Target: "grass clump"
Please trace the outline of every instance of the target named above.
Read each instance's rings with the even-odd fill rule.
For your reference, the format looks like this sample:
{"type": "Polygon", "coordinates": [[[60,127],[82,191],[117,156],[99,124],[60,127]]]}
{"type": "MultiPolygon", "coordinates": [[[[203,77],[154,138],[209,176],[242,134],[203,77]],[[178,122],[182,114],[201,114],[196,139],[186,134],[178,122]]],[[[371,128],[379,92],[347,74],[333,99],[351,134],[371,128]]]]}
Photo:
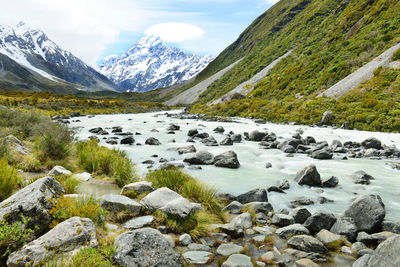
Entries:
{"type": "Polygon", "coordinates": [[[104,225],[105,216],[108,215],[106,211],[102,209],[97,199],[93,196],[81,196],[76,199],[63,197],[55,201],[53,208],[49,211],[53,215],[53,219],[52,226],[54,227],[59,223],[70,218],[77,216],[91,219],[96,225],[100,226],[104,225]]]}
{"type": "Polygon", "coordinates": [[[97,139],[84,142],[78,142],[76,145],[78,157],[78,165],[86,171],[99,175],[105,175],[110,176],[113,178],[117,185],[121,187],[127,184],[134,182],[137,178],[135,174],[132,162],[127,156],[125,152],[107,148],[99,145],[97,139]]]}
{"type": "Polygon", "coordinates": [[[0,222],[0,265],[5,265],[8,256],[13,252],[20,248],[28,242],[32,240],[34,236],[33,234],[33,230],[29,229],[25,229],[23,226],[28,222],[28,219],[24,218],[23,217],[22,222],[17,222],[11,225],[4,222],[0,222]]]}
{"type": "Polygon", "coordinates": [[[14,167],[9,165],[7,159],[3,157],[3,158],[0,159],[0,202],[6,199],[7,198],[21,185],[22,181],[19,176],[17,171],[14,167]]]}
{"type": "Polygon", "coordinates": [[[393,62],[394,61],[400,60],[400,49],[398,49],[394,54],[392,58],[393,62]]]}
{"type": "Polygon", "coordinates": [[[189,175],[176,168],[161,170],[153,172],[148,173],[146,177],[147,181],[153,182],[153,184],[156,188],[167,187],[172,190],[180,194],[184,197],[194,202],[199,203],[204,207],[206,211],[210,212],[216,215],[220,215],[222,205],[219,200],[216,196],[218,190],[214,187],[209,186],[200,182],[189,175]]]}
{"type": "Polygon", "coordinates": [[[64,189],[66,194],[72,194],[76,193],[78,187],[82,182],[82,181],[76,178],[71,175],[60,175],[55,177],[55,179],[61,184],[64,189]]]}
{"type": "Polygon", "coordinates": [[[112,257],[115,253],[115,249],[113,245],[109,246],[96,248],[87,248],[80,250],[81,251],[71,258],[71,264],[68,266],[79,267],[93,266],[102,267],[106,267],[113,266],[112,261],[112,257]]]}

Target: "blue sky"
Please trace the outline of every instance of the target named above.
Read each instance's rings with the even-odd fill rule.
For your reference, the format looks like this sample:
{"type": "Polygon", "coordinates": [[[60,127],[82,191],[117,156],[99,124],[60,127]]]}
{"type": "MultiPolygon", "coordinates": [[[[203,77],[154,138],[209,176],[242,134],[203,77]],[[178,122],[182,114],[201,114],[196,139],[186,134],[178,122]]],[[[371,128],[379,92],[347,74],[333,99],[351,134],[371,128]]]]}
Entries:
{"type": "Polygon", "coordinates": [[[0,24],[14,25],[20,21],[25,22],[41,29],[53,40],[63,48],[71,52],[91,65],[95,67],[99,60],[111,54],[122,54],[147,32],[157,32],[161,34],[163,39],[176,46],[202,55],[209,54],[216,55],[236,39],[241,32],[257,17],[267,10],[270,6],[279,0],[67,0],[19,0],[15,1],[5,0],[0,0],[2,11],[0,18],[0,24]]]}

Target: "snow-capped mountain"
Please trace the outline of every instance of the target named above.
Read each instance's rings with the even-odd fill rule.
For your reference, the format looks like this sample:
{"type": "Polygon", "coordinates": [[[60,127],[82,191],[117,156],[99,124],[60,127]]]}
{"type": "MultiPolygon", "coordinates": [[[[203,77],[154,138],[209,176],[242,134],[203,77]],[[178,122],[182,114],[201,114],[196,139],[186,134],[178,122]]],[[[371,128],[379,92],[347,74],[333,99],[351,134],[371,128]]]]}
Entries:
{"type": "Polygon", "coordinates": [[[170,47],[158,37],[149,35],[142,38],[131,48],[124,54],[120,56],[114,55],[105,58],[99,65],[99,71],[126,91],[143,92],[166,87],[187,81],[194,77],[206,67],[215,57],[209,56],[202,57],[184,51],[175,47],[170,47]]]}
{"type": "MultiPolygon", "coordinates": [[[[52,82],[65,83],[72,87],[76,85],[75,89],[91,91],[106,90],[111,90],[116,91],[120,89],[104,76],[75,56],[71,53],[60,48],[57,44],[50,40],[44,32],[37,28],[29,26],[21,21],[14,27],[0,25],[0,53],[7,57],[34,75],[39,76],[38,79],[46,79],[52,82]]],[[[3,65],[4,72],[4,61],[11,62],[8,60],[3,60],[0,65],[3,65]]]]}

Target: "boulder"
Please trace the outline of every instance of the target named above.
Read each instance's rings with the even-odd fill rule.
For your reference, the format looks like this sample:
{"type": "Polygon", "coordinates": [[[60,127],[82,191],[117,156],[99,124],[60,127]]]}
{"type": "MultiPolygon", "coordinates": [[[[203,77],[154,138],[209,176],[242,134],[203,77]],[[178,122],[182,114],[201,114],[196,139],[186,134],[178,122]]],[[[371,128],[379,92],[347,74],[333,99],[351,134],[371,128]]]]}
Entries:
{"type": "Polygon", "coordinates": [[[231,203],[226,206],[221,210],[226,211],[231,211],[232,214],[239,214],[241,210],[243,207],[243,206],[240,202],[236,201],[232,201],[231,203]]]}
{"type": "Polygon", "coordinates": [[[368,263],[367,267],[379,267],[396,266],[400,266],[400,253],[399,255],[400,247],[400,236],[397,235],[390,238],[380,244],[373,253],[370,257],[368,263]]]}
{"type": "Polygon", "coordinates": [[[232,238],[241,238],[244,236],[244,232],[242,226],[237,224],[229,223],[227,224],[219,225],[219,227],[218,228],[224,233],[228,235],[232,238]]]}
{"type": "Polygon", "coordinates": [[[294,218],[295,223],[297,223],[301,224],[305,222],[311,215],[311,214],[306,208],[302,207],[298,207],[294,209],[289,213],[290,216],[294,218]]]}
{"type": "Polygon", "coordinates": [[[278,186],[280,189],[285,190],[290,189],[290,182],[288,180],[284,179],[282,181],[281,179],[278,183],[278,186]]]}
{"type": "Polygon", "coordinates": [[[240,167],[240,164],[237,158],[237,154],[233,151],[228,151],[216,156],[214,159],[214,165],[218,167],[222,167],[236,169],[240,167]]]}
{"type": "Polygon", "coordinates": [[[19,266],[23,267],[26,266],[38,266],[56,254],[64,254],[68,253],[70,256],[75,254],[83,248],[97,247],[98,245],[96,234],[96,229],[94,224],[90,219],[77,217],[73,217],[59,224],[51,230],[37,239],[29,243],[18,251],[11,254],[8,259],[7,265],[16,267],[19,266]]]}
{"type": "Polygon", "coordinates": [[[306,258],[304,259],[300,259],[296,261],[295,262],[294,267],[319,267],[321,266],[311,260],[306,258]]]}
{"type": "Polygon", "coordinates": [[[124,144],[131,145],[135,143],[135,141],[133,137],[129,136],[127,137],[126,137],[122,139],[121,138],[120,144],[124,144]]]}
{"type": "Polygon", "coordinates": [[[151,211],[160,210],[168,215],[177,216],[181,218],[185,218],[202,207],[198,204],[192,203],[187,200],[177,193],[168,188],[164,187],[150,193],[140,201],[141,204],[151,211]]]}
{"type": "Polygon", "coordinates": [[[29,221],[25,227],[35,229],[35,235],[38,236],[48,230],[52,219],[49,213],[50,209],[53,207],[53,203],[64,193],[62,186],[52,177],[45,177],[37,180],[31,184],[20,190],[7,199],[0,203],[0,221],[4,221],[10,224],[14,224],[16,222],[22,221],[23,218],[29,218],[29,221]]]}
{"type": "Polygon", "coordinates": [[[320,175],[317,170],[315,165],[310,165],[297,173],[295,179],[296,183],[297,181],[299,185],[320,186],[321,184],[321,180],[320,175]]]}
{"type": "Polygon", "coordinates": [[[200,141],[206,146],[218,146],[218,143],[214,137],[210,136],[210,137],[205,138],[200,141]]]}
{"type": "Polygon", "coordinates": [[[296,207],[304,206],[313,205],[314,203],[315,202],[311,199],[306,197],[302,197],[300,198],[299,198],[290,202],[290,206],[293,208],[298,208],[296,207]]]}
{"type": "Polygon", "coordinates": [[[267,133],[264,132],[260,132],[257,130],[253,131],[252,131],[249,136],[249,141],[258,141],[256,142],[262,141],[262,140],[266,135],[267,137],[267,133]]]}
{"type": "Polygon", "coordinates": [[[323,114],[321,121],[321,124],[324,125],[328,125],[334,117],[334,116],[333,112],[329,111],[325,111],[323,114]]]}
{"type": "Polygon", "coordinates": [[[73,178],[77,179],[81,181],[89,181],[92,177],[92,175],[91,174],[87,172],[84,172],[82,173],[75,174],[74,173],[73,178]]]}
{"type": "Polygon", "coordinates": [[[231,138],[232,137],[228,137],[226,138],[220,142],[220,145],[223,146],[232,146],[234,142],[233,141],[231,138]]]}
{"type": "Polygon", "coordinates": [[[150,145],[161,145],[161,142],[157,139],[153,137],[148,138],[145,142],[145,144],[150,145]]]}
{"type": "Polygon", "coordinates": [[[209,134],[205,132],[201,133],[198,133],[193,136],[193,137],[201,139],[208,138],[209,136],[209,134]]]}
{"type": "Polygon", "coordinates": [[[311,216],[305,221],[304,225],[310,232],[312,234],[318,233],[319,231],[323,229],[330,230],[333,225],[336,221],[337,219],[335,215],[331,213],[323,211],[318,211],[311,216]]]}
{"type": "Polygon", "coordinates": [[[360,171],[355,172],[352,176],[354,183],[358,184],[362,184],[369,185],[371,180],[375,180],[375,178],[365,172],[360,170],[360,171]]]}
{"type": "Polygon", "coordinates": [[[352,267],[366,267],[368,266],[368,262],[370,258],[371,255],[369,254],[367,254],[359,258],[353,263],[352,267]]]}
{"type": "Polygon", "coordinates": [[[240,134],[234,134],[231,138],[234,144],[235,143],[240,143],[242,140],[242,135],[240,134]]]}
{"type": "Polygon", "coordinates": [[[189,137],[192,137],[199,133],[197,129],[190,129],[187,134],[189,137]]]}
{"type": "Polygon", "coordinates": [[[353,201],[348,209],[346,210],[344,215],[353,219],[358,231],[364,231],[368,233],[373,233],[379,230],[381,226],[383,220],[386,214],[384,205],[380,196],[376,195],[367,195],[363,196],[360,196],[353,201]]]}
{"type": "Polygon", "coordinates": [[[325,187],[331,187],[329,188],[336,187],[338,185],[339,181],[337,177],[333,176],[331,176],[331,177],[327,179],[322,181],[322,186],[325,187]]]}
{"type": "Polygon", "coordinates": [[[6,146],[16,152],[22,155],[28,155],[30,152],[19,139],[12,135],[7,135],[9,136],[5,137],[3,141],[6,146]]]}
{"type": "Polygon", "coordinates": [[[287,239],[288,238],[297,235],[308,235],[310,234],[309,230],[302,225],[300,224],[293,224],[288,226],[280,228],[277,231],[276,229],[276,233],[279,237],[287,239]]]}
{"type": "Polygon", "coordinates": [[[153,267],[158,266],[183,266],[183,263],[178,254],[175,253],[168,239],[157,230],[150,228],[145,228],[126,232],[116,238],[114,245],[116,252],[113,257],[117,264],[124,266],[149,266],[153,267]]]}
{"type": "Polygon", "coordinates": [[[192,243],[193,242],[191,236],[188,234],[186,233],[179,236],[179,241],[182,246],[186,246],[192,243]]]}
{"type": "Polygon", "coordinates": [[[251,262],[251,258],[245,255],[241,254],[233,254],[220,266],[223,267],[253,267],[253,263],[251,262]]]}
{"type": "Polygon", "coordinates": [[[361,143],[362,146],[368,149],[372,148],[375,149],[379,150],[383,149],[382,145],[380,140],[377,139],[372,137],[365,140],[361,143]]]}
{"type": "Polygon", "coordinates": [[[180,130],[180,126],[175,124],[171,123],[167,129],[167,131],[176,131],[180,130]]]}
{"type": "Polygon", "coordinates": [[[153,183],[152,182],[144,181],[139,181],[141,182],[137,182],[126,185],[123,187],[120,194],[123,195],[128,192],[136,192],[137,194],[141,194],[146,192],[150,192],[154,191],[153,183]]]}
{"type": "Polygon", "coordinates": [[[250,211],[257,213],[261,212],[263,213],[272,211],[273,209],[272,205],[268,202],[251,202],[244,205],[243,210],[250,211]]]}
{"type": "Polygon", "coordinates": [[[127,229],[137,229],[149,226],[153,223],[154,219],[154,217],[150,215],[149,216],[145,216],[137,217],[127,221],[128,222],[124,223],[123,227],[127,229]]]}
{"type": "Polygon", "coordinates": [[[124,212],[124,211],[136,214],[139,214],[142,208],[142,205],[141,205],[135,201],[125,196],[114,194],[109,194],[105,195],[101,198],[100,203],[102,208],[109,211],[113,213],[118,212],[124,212]]]}
{"type": "Polygon", "coordinates": [[[233,243],[225,243],[227,244],[222,244],[217,248],[216,253],[219,255],[226,257],[233,254],[240,253],[244,248],[241,246],[237,245],[233,243]]]}
{"type": "Polygon", "coordinates": [[[252,217],[250,213],[243,213],[239,215],[232,219],[230,223],[232,224],[241,226],[243,229],[247,229],[252,227],[252,217]]]}
{"type": "Polygon", "coordinates": [[[357,235],[357,228],[354,223],[353,219],[349,217],[341,217],[337,219],[337,220],[334,224],[330,230],[333,233],[345,236],[350,242],[354,241],[357,235]]]}
{"type": "Polygon", "coordinates": [[[324,244],[317,239],[311,236],[307,235],[299,235],[293,237],[288,240],[288,244],[289,246],[302,251],[307,252],[312,252],[324,254],[328,254],[329,250],[324,246],[324,244]]]}
{"type": "Polygon", "coordinates": [[[272,219],[271,223],[280,227],[284,227],[295,223],[295,222],[293,217],[285,214],[280,214],[276,213],[272,218],[272,219]]]}
{"type": "Polygon", "coordinates": [[[200,151],[193,155],[192,155],[184,159],[183,161],[189,163],[189,164],[202,165],[210,165],[214,163],[214,156],[210,153],[206,151],[200,151]]]}
{"type": "Polygon", "coordinates": [[[89,129],[89,132],[92,133],[97,134],[101,132],[102,130],[103,132],[103,128],[99,127],[97,127],[89,129]]]}
{"type": "Polygon", "coordinates": [[[335,234],[325,229],[323,229],[319,232],[318,232],[316,236],[318,240],[320,240],[327,248],[331,248],[334,249],[338,246],[344,243],[344,237],[343,237],[340,235],[335,234]]]}
{"type": "Polygon", "coordinates": [[[246,204],[252,202],[268,202],[267,191],[264,189],[258,188],[260,189],[255,189],[247,192],[238,196],[237,197],[237,201],[238,201],[243,204],[246,204]]]}
{"type": "Polygon", "coordinates": [[[222,133],[226,130],[221,126],[217,126],[219,127],[216,127],[213,131],[217,133],[222,133]]]}
{"type": "Polygon", "coordinates": [[[65,175],[71,175],[72,173],[72,172],[68,170],[61,166],[56,166],[52,168],[48,173],[48,175],[54,176],[65,175]]]}
{"type": "Polygon", "coordinates": [[[191,264],[198,265],[203,265],[207,263],[210,259],[210,257],[212,254],[212,253],[205,251],[188,251],[184,253],[182,255],[185,260],[191,264]]]}
{"type": "Polygon", "coordinates": [[[189,146],[183,147],[181,147],[177,148],[177,152],[180,154],[195,153],[197,151],[195,147],[196,146],[190,145],[189,146]]]}

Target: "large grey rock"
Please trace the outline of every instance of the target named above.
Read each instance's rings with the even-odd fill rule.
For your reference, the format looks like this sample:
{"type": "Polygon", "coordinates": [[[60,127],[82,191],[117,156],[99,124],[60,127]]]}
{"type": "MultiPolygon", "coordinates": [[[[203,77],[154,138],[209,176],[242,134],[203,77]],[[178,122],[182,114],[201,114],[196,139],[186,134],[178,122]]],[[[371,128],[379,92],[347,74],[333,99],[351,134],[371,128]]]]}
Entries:
{"type": "Polygon", "coordinates": [[[122,138],[120,142],[120,144],[124,144],[131,145],[135,143],[135,139],[133,137],[129,136],[122,138]]]}
{"type": "Polygon", "coordinates": [[[322,125],[326,125],[329,124],[334,117],[334,116],[333,112],[329,111],[325,111],[323,114],[322,118],[321,119],[321,123],[322,125]]]}
{"type": "Polygon", "coordinates": [[[137,193],[140,194],[147,192],[151,192],[154,191],[153,183],[152,182],[144,181],[139,181],[141,182],[137,182],[126,185],[123,187],[120,194],[123,195],[128,192],[132,192],[132,191],[137,193]]]}
{"type": "Polygon", "coordinates": [[[27,244],[20,250],[11,254],[8,259],[7,264],[9,266],[15,267],[34,266],[40,265],[48,259],[57,254],[71,253],[68,255],[73,255],[83,248],[94,247],[98,246],[96,235],[96,231],[94,223],[90,219],[77,217],[73,217],[59,224],[51,230],[39,238],[27,244]]]}
{"type": "Polygon", "coordinates": [[[252,217],[250,213],[243,213],[239,215],[232,219],[230,223],[236,225],[240,225],[243,229],[247,229],[252,227],[252,217]]]}
{"type": "Polygon", "coordinates": [[[56,166],[52,168],[48,173],[48,175],[54,176],[63,175],[71,175],[72,173],[72,172],[66,169],[62,166],[56,166]]]}
{"type": "Polygon", "coordinates": [[[161,145],[161,142],[157,139],[153,137],[149,137],[151,138],[146,139],[145,144],[148,145],[161,145]]]}
{"type": "Polygon", "coordinates": [[[30,152],[19,139],[12,135],[9,135],[3,139],[5,140],[3,141],[6,146],[16,152],[23,155],[28,155],[30,152]]]}
{"type": "Polygon", "coordinates": [[[179,242],[182,244],[180,245],[186,246],[192,243],[193,242],[191,236],[188,234],[186,233],[179,236],[179,242]]]}
{"type": "Polygon", "coordinates": [[[332,151],[329,148],[325,147],[325,148],[312,152],[311,157],[315,159],[323,160],[332,159],[333,155],[332,151]]]}
{"type": "Polygon", "coordinates": [[[295,223],[299,223],[301,224],[305,222],[311,215],[311,214],[306,208],[302,207],[298,207],[294,209],[289,213],[290,216],[294,218],[295,223]]]}
{"type": "Polygon", "coordinates": [[[295,179],[296,183],[297,181],[299,185],[320,186],[321,184],[321,180],[320,175],[317,170],[315,165],[310,165],[297,173],[295,179]]]}
{"type": "Polygon", "coordinates": [[[111,212],[120,212],[125,211],[136,214],[139,214],[142,208],[142,205],[141,205],[135,201],[125,196],[114,194],[109,194],[105,195],[101,198],[100,203],[102,208],[111,212]]]}
{"type": "Polygon", "coordinates": [[[74,174],[72,177],[81,181],[89,181],[92,177],[92,175],[91,174],[87,172],[83,172],[83,173],[74,174]]]}
{"type": "Polygon", "coordinates": [[[330,230],[331,232],[336,234],[343,235],[350,241],[353,242],[355,239],[357,235],[357,228],[354,223],[353,219],[349,217],[341,217],[337,219],[337,220],[334,224],[330,230]]]}
{"type": "Polygon", "coordinates": [[[209,137],[202,139],[201,142],[206,146],[218,146],[218,143],[214,137],[210,136],[209,137]]]}
{"type": "Polygon", "coordinates": [[[392,237],[381,243],[376,249],[370,257],[367,267],[377,267],[400,266],[400,236],[396,236],[392,237]]]}
{"type": "Polygon", "coordinates": [[[258,188],[260,189],[255,189],[247,192],[238,196],[237,197],[237,201],[238,201],[243,204],[246,204],[252,202],[268,202],[267,191],[264,189],[258,188]]]}
{"type": "Polygon", "coordinates": [[[124,223],[123,227],[127,229],[137,229],[149,226],[153,223],[154,219],[154,217],[150,215],[149,216],[145,216],[137,217],[127,221],[128,222],[124,223]]]}
{"type": "Polygon", "coordinates": [[[256,213],[261,212],[263,213],[272,211],[273,209],[272,205],[268,202],[251,202],[244,205],[243,210],[255,212],[256,213]]]}
{"type": "Polygon", "coordinates": [[[251,262],[251,258],[245,255],[241,254],[233,254],[220,266],[223,267],[253,267],[253,263],[251,262]]]}
{"type": "Polygon", "coordinates": [[[52,218],[49,212],[52,207],[54,202],[59,198],[64,191],[61,185],[52,177],[45,177],[39,179],[17,192],[7,199],[0,203],[0,221],[4,221],[10,224],[17,222],[22,221],[22,218],[29,218],[29,221],[26,226],[27,227],[35,230],[36,236],[39,236],[49,229],[52,218]]]}
{"type": "Polygon", "coordinates": [[[372,137],[365,140],[361,143],[361,145],[368,149],[371,148],[381,150],[379,149],[383,149],[381,141],[377,139],[372,137]]]}
{"type": "Polygon", "coordinates": [[[243,247],[235,244],[233,243],[229,243],[225,244],[222,244],[217,248],[216,253],[219,255],[226,257],[233,254],[240,253],[243,249],[243,247]]]}
{"type": "Polygon", "coordinates": [[[214,162],[214,156],[210,153],[206,151],[200,151],[193,155],[189,156],[182,161],[192,164],[199,165],[212,165],[214,162]]]}
{"type": "Polygon", "coordinates": [[[338,177],[332,176],[331,177],[327,179],[322,181],[322,186],[325,187],[336,187],[338,185],[339,181],[338,177]]]}
{"type": "Polygon", "coordinates": [[[221,210],[226,211],[231,211],[232,214],[236,214],[240,213],[240,212],[243,207],[243,206],[240,202],[236,201],[232,201],[231,203],[226,206],[221,210]]]}
{"type": "Polygon", "coordinates": [[[243,237],[244,235],[243,227],[242,226],[238,224],[229,223],[227,224],[223,224],[218,227],[222,232],[226,234],[235,239],[243,237]]]}
{"type": "Polygon", "coordinates": [[[369,260],[371,255],[370,254],[366,254],[359,258],[353,263],[352,267],[367,267],[368,263],[369,260]]]}
{"type": "Polygon", "coordinates": [[[328,247],[328,248],[333,245],[340,244],[340,242],[344,243],[344,237],[340,236],[342,235],[335,234],[325,229],[322,229],[321,231],[317,233],[316,238],[321,241],[324,245],[328,247]]]}
{"type": "Polygon", "coordinates": [[[219,143],[221,144],[219,145],[224,146],[232,146],[234,142],[233,141],[231,138],[232,137],[227,137],[219,143]]]}
{"type": "Polygon", "coordinates": [[[249,140],[252,141],[258,141],[256,142],[262,141],[262,140],[266,135],[267,137],[267,133],[263,132],[260,132],[257,130],[253,131],[252,131],[249,136],[249,140]]]}
{"type": "Polygon", "coordinates": [[[177,152],[180,154],[194,153],[198,151],[196,150],[195,146],[191,145],[185,147],[181,147],[177,148],[177,152]]]}
{"type": "Polygon", "coordinates": [[[329,250],[324,246],[324,244],[317,239],[311,236],[307,235],[298,235],[300,236],[295,236],[288,240],[288,245],[296,249],[307,252],[312,252],[324,254],[328,254],[329,250]]]}
{"type": "Polygon", "coordinates": [[[364,231],[368,233],[372,233],[378,231],[386,214],[384,205],[380,196],[376,195],[365,195],[357,198],[352,202],[350,206],[345,212],[345,216],[353,219],[358,231],[364,231]]]}
{"type": "Polygon", "coordinates": [[[310,234],[309,230],[302,225],[300,224],[293,224],[288,226],[280,228],[277,231],[276,229],[276,234],[282,238],[284,238],[286,239],[295,235],[308,235],[310,234]]]}
{"type": "Polygon", "coordinates": [[[187,261],[192,264],[198,265],[202,265],[207,263],[210,259],[210,257],[212,254],[212,253],[205,251],[188,251],[183,254],[183,258],[187,261]]]}
{"type": "Polygon", "coordinates": [[[185,218],[189,215],[202,208],[199,204],[193,203],[183,197],[177,193],[168,188],[164,187],[152,192],[142,199],[140,203],[151,211],[160,210],[167,214],[167,215],[178,216],[181,218],[185,218]]]}
{"type": "Polygon", "coordinates": [[[295,221],[293,217],[285,214],[281,214],[277,213],[272,218],[272,219],[271,223],[280,227],[284,227],[295,223],[295,221]]]}
{"type": "Polygon", "coordinates": [[[116,251],[113,258],[120,265],[128,267],[133,267],[138,266],[142,267],[151,266],[183,266],[182,260],[180,258],[174,251],[168,239],[157,230],[150,228],[145,228],[126,232],[119,236],[117,238],[114,244],[116,251]]]}
{"type": "Polygon", "coordinates": [[[356,171],[352,176],[352,180],[353,178],[354,183],[358,184],[362,184],[369,185],[371,180],[375,180],[375,178],[363,171],[356,171]]]}
{"type": "Polygon", "coordinates": [[[318,211],[311,216],[305,221],[304,225],[310,232],[312,234],[316,233],[323,229],[330,230],[332,226],[333,226],[337,219],[335,215],[331,213],[323,211],[318,211]]]}
{"type": "Polygon", "coordinates": [[[218,167],[222,167],[236,169],[240,167],[240,164],[237,158],[237,154],[233,151],[228,151],[216,156],[214,159],[215,160],[214,165],[218,167]]]}

